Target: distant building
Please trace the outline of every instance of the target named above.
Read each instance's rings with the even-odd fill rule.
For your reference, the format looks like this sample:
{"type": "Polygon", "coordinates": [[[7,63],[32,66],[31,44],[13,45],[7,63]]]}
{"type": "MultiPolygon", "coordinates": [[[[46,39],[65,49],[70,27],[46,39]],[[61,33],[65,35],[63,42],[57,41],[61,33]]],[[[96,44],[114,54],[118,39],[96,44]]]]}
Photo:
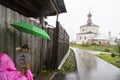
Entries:
{"type": "Polygon", "coordinates": [[[115,37],[111,36],[111,32],[110,31],[108,36],[106,36],[106,35],[102,33],[98,33],[99,29],[99,26],[92,23],[91,16],[92,18],[92,14],[89,12],[88,16],[87,14],[88,17],[87,24],[80,26],[80,31],[77,35],[76,44],[91,44],[106,45],[116,45],[117,41],[117,37],[115,37]]]}
{"type": "Polygon", "coordinates": [[[109,44],[114,45],[118,44],[117,43],[117,39],[118,41],[117,37],[109,37],[109,44]]]}
{"type": "Polygon", "coordinates": [[[72,41],[74,40],[70,41],[70,44],[76,44],[76,41],[72,41]]]}
{"type": "Polygon", "coordinates": [[[109,36],[108,37],[110,46],[111,45],[116,45],[117,43],[117,39],[118,41],[117,37],[113,36],[111,36],[111,32],[109,32],[109,36]]]}
{"type": "Polygon", "coordinates": [[[93,39],[92,41],[94,41],[92,43],[100,45],[108,45],[109,43],[109,39],[107,35],[106,37],[106,35],[102,33],[98,33],[93,39]]]}
{"type": "Polygon", "coordinates": [[[79,44],[83,44],[87,43],[91,44],[92,43],[92,39],[95,37],[98,32],[99,26],[96,25],[92,23],[91,16],[92,18],[92,14],[89,12],[88,16],[87,14],[88,17],[87,24],[80,26],[80,33],[77,34],[77,38],[76,43],[79,44]]]}

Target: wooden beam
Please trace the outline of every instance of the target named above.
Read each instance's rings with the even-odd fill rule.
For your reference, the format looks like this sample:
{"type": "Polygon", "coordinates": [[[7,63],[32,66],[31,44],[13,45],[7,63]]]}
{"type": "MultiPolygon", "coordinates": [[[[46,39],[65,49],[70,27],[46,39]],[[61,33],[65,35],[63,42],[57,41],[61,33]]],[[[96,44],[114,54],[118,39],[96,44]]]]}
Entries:
{"type": "MultiPolygon", "coordinates": [[[[53,7],[50,2],[50,0],[0,0],[0,4],[1,4],[18,12],[21,14],[23,14],[23,15],[28,17],[32,17],[36,16],[36,17],[44,15],[45,16],[49,16],[56,15],[57,14],[55,9],[53,7]]],[[[63,5],[59,5],[58,7],[58,2],[60,1],[55,1],[57,2],[54,2],[55,6],[59,12],[60,13],[61,13],[61,9],[63,8],[58,8],[62,6],[63,5]]],[[[59,2],[63,3],[62,2],[62,1],[59,2]]]]}
{"type": "MultiPolygon", "coordinates": [[[[24,0],[14,0],[16,4],[18,4],[20,6],[33,12],[37,12],[37,9],[32,6],[32,8],[26,4],[26,0],[22,1],[24,0]]],[[[27,2],[28,4],[30,3],[28,2],[27,2]]]]}
{"type": "Polygon", "coordinates": [[[31,4],[32,2],[31,1],[29,2],[26,0],[22,0],[26,5],[27,7],[28,5],[29,9],[37,11],[37,9],[31,4]]]}
{"type": "Polygon", "coordinates": [[[8,0],[2,0],[4,1],[0,1],[0,5],[1,4],[11,9],[16,11],[21,14],[25,16],[30,17],[32,16],[33,18],[33,14],[36,18],[37,16],[37,14],[35,12],[31,11],[30,11],[22,6],[20,6],[15,2],[13,1],[15,0],[8,1],[10,0],[6,1],[8,0]],[[14,6],[13,7],[13,5],[14,5],[14,6]]]}

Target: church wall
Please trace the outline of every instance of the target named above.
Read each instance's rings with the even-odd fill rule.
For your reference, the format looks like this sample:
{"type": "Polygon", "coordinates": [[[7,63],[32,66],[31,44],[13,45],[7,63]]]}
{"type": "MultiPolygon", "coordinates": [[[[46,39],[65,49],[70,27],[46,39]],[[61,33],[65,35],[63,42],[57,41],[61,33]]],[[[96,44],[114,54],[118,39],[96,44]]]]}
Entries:
{"type": "Polygon", "coordinates": [[[90,32],[98,33],[98,27],[92,26],[89,26],[85,27],[81,27],[80,29],[81,33],[86,33],[92,31],[90,32]]]}
{"type": "Polygon", "coordinates": [[[82,44],[91,43],[93,38],[95,35],[96,34],[79,34],[81,35],[77,35],[77,39],[76,44],[82,44]]]}
{"type": "Polygon", "coordinates": [[[87,27],[86,31],[87,30],[86,32],[92,31],[90,32],[98,33],[98,27],[92,26],[88,27],[87,27]]]}
{"type": "Polygon", "coordinates": [[[98,40],[93,40],[93,43],[100,45],[108,45],[108,42],[110,41],[106,40],[96,39],[98,40]]]}
{"type": "Polygon", "coordinates": [[[87,24],[80,27],[80,32],[81,33],[77,34],[77,38],[76,43],[79,44],[84,44],[89,43],[87,44],[92,44],[92,40],[96,35],[98,32],[99,27],[98,26],[93,24],[91,19],[92,15],[89,11],[89,14],[87,15],[88,17],[87,24]]]}

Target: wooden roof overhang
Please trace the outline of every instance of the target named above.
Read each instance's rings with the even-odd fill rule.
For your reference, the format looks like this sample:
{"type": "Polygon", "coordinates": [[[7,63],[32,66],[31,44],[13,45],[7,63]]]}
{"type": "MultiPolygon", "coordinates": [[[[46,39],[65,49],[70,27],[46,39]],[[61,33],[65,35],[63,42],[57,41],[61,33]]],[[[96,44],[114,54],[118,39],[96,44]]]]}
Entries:
{"type": "Polygon", "coordinates": [[[13,10],[14,10],[19,13],[27,17],[34,17],[47,16],[51,16],[62,13],[66,12],[66,10],[65,5],[63,0],[0,0],[0,4],[2,4],[2,5],[7,7],[13,10]],[[56,11],[57,9],[57,13],[56,11]]]}

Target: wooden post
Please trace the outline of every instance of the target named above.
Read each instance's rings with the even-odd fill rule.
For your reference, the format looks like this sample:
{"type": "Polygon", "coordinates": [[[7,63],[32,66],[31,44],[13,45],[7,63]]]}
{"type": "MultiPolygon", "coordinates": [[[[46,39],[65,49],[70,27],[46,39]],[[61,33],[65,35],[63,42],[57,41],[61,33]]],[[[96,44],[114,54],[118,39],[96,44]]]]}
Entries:
{"type": "Polygon", "coordinates": [[[59,29],[59,25],[58,27],[59,24],[56,20],[56,26],[54,34],[54,38],[52,39],[54,39],[53,48],[52,61],[52,69],[56,69],[58,66],[58,41],[59,29]]]}

